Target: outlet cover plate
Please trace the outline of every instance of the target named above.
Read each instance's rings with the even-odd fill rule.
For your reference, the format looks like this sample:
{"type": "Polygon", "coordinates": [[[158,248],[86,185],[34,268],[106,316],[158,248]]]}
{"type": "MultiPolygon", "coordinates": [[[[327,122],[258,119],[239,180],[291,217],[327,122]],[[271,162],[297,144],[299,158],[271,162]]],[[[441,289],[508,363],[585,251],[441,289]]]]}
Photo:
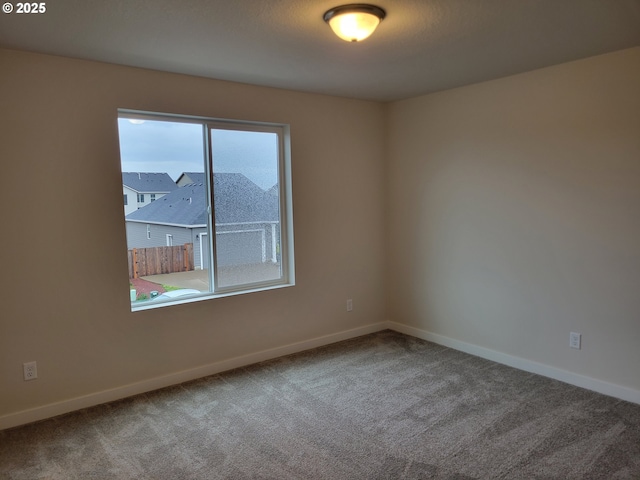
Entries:
{"type": "Polygon", "coordinates": [[[37,365],[35,361],[31,362],[28,362],[23,364],[23,368],[24,380],[27,381],[34,380],[38,378],[37,371],[37,365]]]}
{"type": "Polygon", "coordinates": [[[581,333],[571,332],[570,335],[570,347],[576,349],[581,349],[581,333]]]}

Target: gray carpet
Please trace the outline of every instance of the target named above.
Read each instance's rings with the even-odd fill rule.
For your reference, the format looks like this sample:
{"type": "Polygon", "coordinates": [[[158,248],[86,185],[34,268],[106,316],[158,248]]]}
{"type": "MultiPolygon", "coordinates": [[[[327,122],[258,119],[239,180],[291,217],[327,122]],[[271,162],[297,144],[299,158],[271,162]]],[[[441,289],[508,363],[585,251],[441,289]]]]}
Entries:
{"type": "Polygon", "coordinates": [[[10,430],[0,431],[0,479],[13,479],[473,479],[640,479],[640,406],[504,366],[388,330],[309,351],[10,430]]]}

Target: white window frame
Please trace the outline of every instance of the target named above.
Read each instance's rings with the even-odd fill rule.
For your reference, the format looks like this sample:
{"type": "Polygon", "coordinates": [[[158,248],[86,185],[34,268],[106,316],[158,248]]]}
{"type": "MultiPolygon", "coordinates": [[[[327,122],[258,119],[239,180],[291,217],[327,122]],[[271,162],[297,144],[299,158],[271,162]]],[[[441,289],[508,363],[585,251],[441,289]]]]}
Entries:
{"type": "MultiPolygon", "coordinates": [[[[146,310],[169,305],[173,305],[286,287],[295,285],[294,245],[293,238],[293,218],[291,164],[290,131],[289,125],[275,123],[243,121],[214,118],[146,112],[124,109],[118,109],[118,118],[194,123],[203,125],[203,140],[205,144],[205,176],[209,204],[208,211],[209,222],[206,233],[200,234],[199,239],[201,246],[208,249],[210,291],[197,295],[164,301],[131,304],[132,311],[146,310]],[[209,142],[212,129],[225,129],[239,131],[276,133],[278,137],[278,167],[280,246],[281,277],[277,279],[224,287],[216,286],[217,270],[215,248],[216,241],[214,229],[213,187],[212,154],[209,142]]],[[[275,246],[273,251],[268,256],[275,260],[275,246]]],[[[270,233],[275,237],[275,229],[270,233]]],[[[202,249],[200,255],[202,262],[202,249]]]]}

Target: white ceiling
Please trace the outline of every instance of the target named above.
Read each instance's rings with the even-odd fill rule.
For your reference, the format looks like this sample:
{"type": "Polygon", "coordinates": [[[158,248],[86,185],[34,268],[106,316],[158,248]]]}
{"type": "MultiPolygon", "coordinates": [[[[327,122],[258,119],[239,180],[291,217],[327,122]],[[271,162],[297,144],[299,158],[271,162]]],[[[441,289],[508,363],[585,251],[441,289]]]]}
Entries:
{"type": "Polygon", "coordinates": [[[371,2],[387,10],[387,16],[372,37],[362,43],[352,44],[339,40],[322,20],[323,12],[341,3],[330,0],[48,0],[45,14],[0,14],[0,46],[268,86],[350,97],[386,101],[395,100],[478,82],[603,53],[640,45],[640,0],[377,0],[371,2]]]}

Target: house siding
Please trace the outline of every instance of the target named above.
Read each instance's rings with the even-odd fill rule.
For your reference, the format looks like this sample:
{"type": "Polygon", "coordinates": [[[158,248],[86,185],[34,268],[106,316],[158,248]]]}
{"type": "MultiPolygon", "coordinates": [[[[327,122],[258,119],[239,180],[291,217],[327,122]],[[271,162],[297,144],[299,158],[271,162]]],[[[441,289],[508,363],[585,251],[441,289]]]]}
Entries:
{"type": "Polygon", "coordinates": [[[173,236],[173,245],[175,246],[193,242],[191,228],[151,224],[127,221],[126,223],[127,241],[127,246],[129,250],[133,248],[142,248],[167,246],[166,235],[169,234],[173,236]],[[149,228],[150,238],[147,238],[147,227],[149,228]]]}
{"type": "MultiPolygon", "coordinates": [[[[271,223],[261,223],[259,224],[224,225],[216,226],[217,234],[218,266],[243,265],[274,261],[274,247],[271,223]]],[[[202,244],[201,252],[199,235],[208,233],[206,227],[191,228],[127,221],[126,226],[128,249],[167,246],[166,234],[173,235],[173,246],[193,243],[194,261],[195,268],[209,268],[208,240],[202,244]],[[147,239],[147,227],[151,237],[147,239]]],[[[276,225],[276,249],[279,242],[279,229],[276,225]]],[[[275,261],[279,261],[278,254],[275,261]]]]}
{"type": "Polygon", "coordinates": [[[127,203],[124,207],[124,214],[125,216],[137,210],[138,209],[137,198],[137,193],[133,190],[125,185],[123,185],[123,195],[127,195],[127,203]]]}
{"type": "MultiPolygon", "coordinates": [[[[219,266],[242,265],[267,262],[278,261],[277,254],[274,260],[274,244],[272,230],[272,223],[259,223],[257,224],[222,225],[216,225],[217,257],[219,266]]],[[[279,243],[280,239],[279,225],[276,224],[275,246],[279,243]]]]}

